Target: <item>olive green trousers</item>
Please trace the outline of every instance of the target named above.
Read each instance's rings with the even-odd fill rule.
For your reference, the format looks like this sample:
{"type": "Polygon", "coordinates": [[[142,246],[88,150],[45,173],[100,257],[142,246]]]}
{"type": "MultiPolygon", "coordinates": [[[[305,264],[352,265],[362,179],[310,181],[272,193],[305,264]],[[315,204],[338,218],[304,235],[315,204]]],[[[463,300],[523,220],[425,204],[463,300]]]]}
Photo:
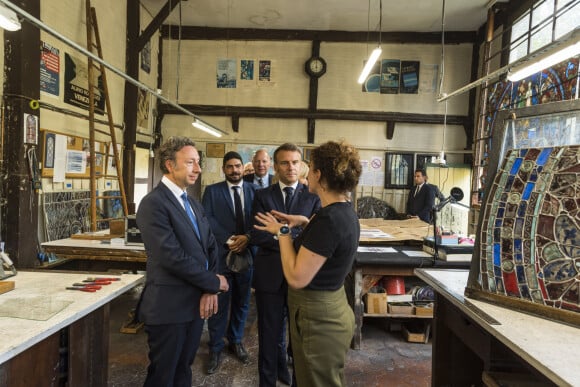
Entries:
{"type": "Polygon", "coordinates": [[[355,325],[354,314],[347,301],[346,295],[343,287],[335,291],[298,290],[288,289],[288,303],[290,319],[290,336],[293,354],[296,379],[298,387],[319,387],[346,386],[344,371],[346,355],[352,339],[355,325]]]}

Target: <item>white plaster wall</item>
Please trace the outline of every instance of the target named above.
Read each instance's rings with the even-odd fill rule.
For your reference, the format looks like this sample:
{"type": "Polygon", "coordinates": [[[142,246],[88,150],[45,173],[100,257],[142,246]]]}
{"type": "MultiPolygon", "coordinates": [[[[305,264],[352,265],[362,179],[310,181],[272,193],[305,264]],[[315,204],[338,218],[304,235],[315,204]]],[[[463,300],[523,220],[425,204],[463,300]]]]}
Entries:
{"type": "MultiPolygon", "coordinates": [[[[91,6],[95,7],[99,29],[103,59],[116,68],[125,72],[126,30],[126,3],[113,0],[102,0],[97,2],[93,1],[91,6]]],[[[76,0],[46,0],[41,3],[41,20],[54,30],[82,47],[87,48],[87,34],[85,2],[76,0]]],[[[60,50],[60,91],[58,97],[43,93],[40,99],[57,106],[79,112],[83,114],[88,114],[87,110],[78,108],[63,102],[64,88],[64,73],[65,69],[64,54],[68,53],[79,59],[85,59],[85,55],[42,30],[41,39],[60,50]]],[[[71,117],[59,117],[61,114],[51,114],[42,109],[40,121],[43,128],[59,131],[71,132],[80,136],[88,136],[88,121],[71,117]]],[[[106,74],[114,124],[121,124],[123,120],[124,80],[119,76],[107,70],[106,74]]],[[[106,115],[98,118],[106,119],[106,115]]]]}
{"type": "Polygon", "coordinates": [[[304,71],[304,62],[310,55],[311,43],[303,41],[289,41],[285,42],[269,41],[189,41],[165,40],[163,47],[163,95],[182,104],[195,104],[249,106],[289,108],[306,108],[308,103],[308,92],[309,80],[304,71]],[[244,84],[238,80],[238,87],[234,89],[217,89],[216,84],[216,60],[229,58],[240,60],[245,59],[255,59],[254,75],[258,76],[258,60],[272,60],[272,81],[266,84],[254,82],[244,84]],[[177,97],[177,83],[179,88],[177,97]]]}
{"type": "MultiPolygon", "coordinates": [[[[363,66],[363,61],[367,59],[374,46],[369,47],[365,44],[357,43],[323,43],[320,50],[321,56],[326,59],[328,66],[327,72],[319,81],[319,96],[318,109],[344,109],[355,110],[434,114],[445,114],[445,104],[436,102],[437,92],[425,92],[420,89],[418,94],[393,94],[363,93],[357,79],[363,66]]],[[[468,83],[470,73],[472,45],[468,44],[446,45],[445,50],[445,68],[443,92],[450,92],[468,83]]],[[[434,64],[439,65],[441,61],[441,46],[424,44],[383,44],[381,58],[420,61],[420,77],[425,75],[425,66],[434,64]]],[[[467,99],[459,98],[448,102],[448,115],[467,115],[468,105],[467,99]]],[[[309,57],[308,53],[304,60],[309,57]]]]}

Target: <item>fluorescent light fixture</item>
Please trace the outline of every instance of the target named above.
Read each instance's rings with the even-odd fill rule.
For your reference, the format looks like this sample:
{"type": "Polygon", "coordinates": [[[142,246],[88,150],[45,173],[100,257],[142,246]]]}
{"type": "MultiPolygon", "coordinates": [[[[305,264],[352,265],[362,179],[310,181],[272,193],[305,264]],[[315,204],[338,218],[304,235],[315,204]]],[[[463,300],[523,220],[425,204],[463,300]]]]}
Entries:
{"type": "Polygon", "coordinates": [[[196,117],[194,117],[194,121],[193,121],[192,125],[198,129],[199,129],[216,137],[222,137],[222,132],[218,129],[196,117]]]}
{"type": "Polygon", "coordinates": [[[373,50],[362,71],[358,79],[358,84],[363,84],[367,78],[369,74],[382,52],[382,51],[381,47],[378,47],[373,50]]]}
{"type": "Polygon", "coordinates": [[[3,5],[0,4],[0,28],[10,31],[17,31],[21,29],[21,24],[17,17],[17,14],[12,10],[7,8],[3,5]]]}
{"type": "Polygon", "coordinates": [[[562,48],[553,53],[548,53],[532,63],[520,66],[516,66],[515,68],[509,70],[507,78],[509,81],[514,82],[518,81],[552,66],[572,57],[574,57],[580,54],[580,41],[579,41],[562,48]]]}

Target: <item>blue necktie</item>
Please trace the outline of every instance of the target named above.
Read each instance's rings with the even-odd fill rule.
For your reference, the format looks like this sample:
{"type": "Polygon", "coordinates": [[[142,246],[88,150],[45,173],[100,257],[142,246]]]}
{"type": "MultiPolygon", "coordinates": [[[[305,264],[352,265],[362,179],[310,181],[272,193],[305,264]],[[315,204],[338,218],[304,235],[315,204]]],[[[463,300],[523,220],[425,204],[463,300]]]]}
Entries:
{"type": "Polygon", "coordinates": [[[187,193],[184,192],[181,196],[182,199],[184,204],[185,210],[187,213],[192,223],[195,230],[195,232],[199,239],[201,240],[201,238],[196,218],[193,212],[189,202],[188,200],[187,193]]]}
{"type": "Polygon", "coordinates": [[[293,194],[294,193],[294,189],[295,188],[287,186],[289,187],[285,187],[284,190],[286,194],[285,201],[285,205],[286,213],[289,213],[293,194]]]}

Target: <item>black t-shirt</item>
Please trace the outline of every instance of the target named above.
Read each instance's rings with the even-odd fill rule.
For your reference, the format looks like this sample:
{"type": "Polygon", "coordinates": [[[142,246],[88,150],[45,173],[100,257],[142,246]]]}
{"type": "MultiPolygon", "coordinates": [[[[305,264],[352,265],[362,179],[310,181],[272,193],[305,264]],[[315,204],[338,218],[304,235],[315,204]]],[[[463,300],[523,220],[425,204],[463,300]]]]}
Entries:
{"type": "Polygon", "coordinates": [[[360,231],[359,221],[351,203],[337,202],[320,209],[300,235],[293,241],[297,252],[302,245],[315,253],[328,258],[306,288],[313,290],[337,290],[343,285],[346,275],[350,272],[358,246],[360,231]]]}

